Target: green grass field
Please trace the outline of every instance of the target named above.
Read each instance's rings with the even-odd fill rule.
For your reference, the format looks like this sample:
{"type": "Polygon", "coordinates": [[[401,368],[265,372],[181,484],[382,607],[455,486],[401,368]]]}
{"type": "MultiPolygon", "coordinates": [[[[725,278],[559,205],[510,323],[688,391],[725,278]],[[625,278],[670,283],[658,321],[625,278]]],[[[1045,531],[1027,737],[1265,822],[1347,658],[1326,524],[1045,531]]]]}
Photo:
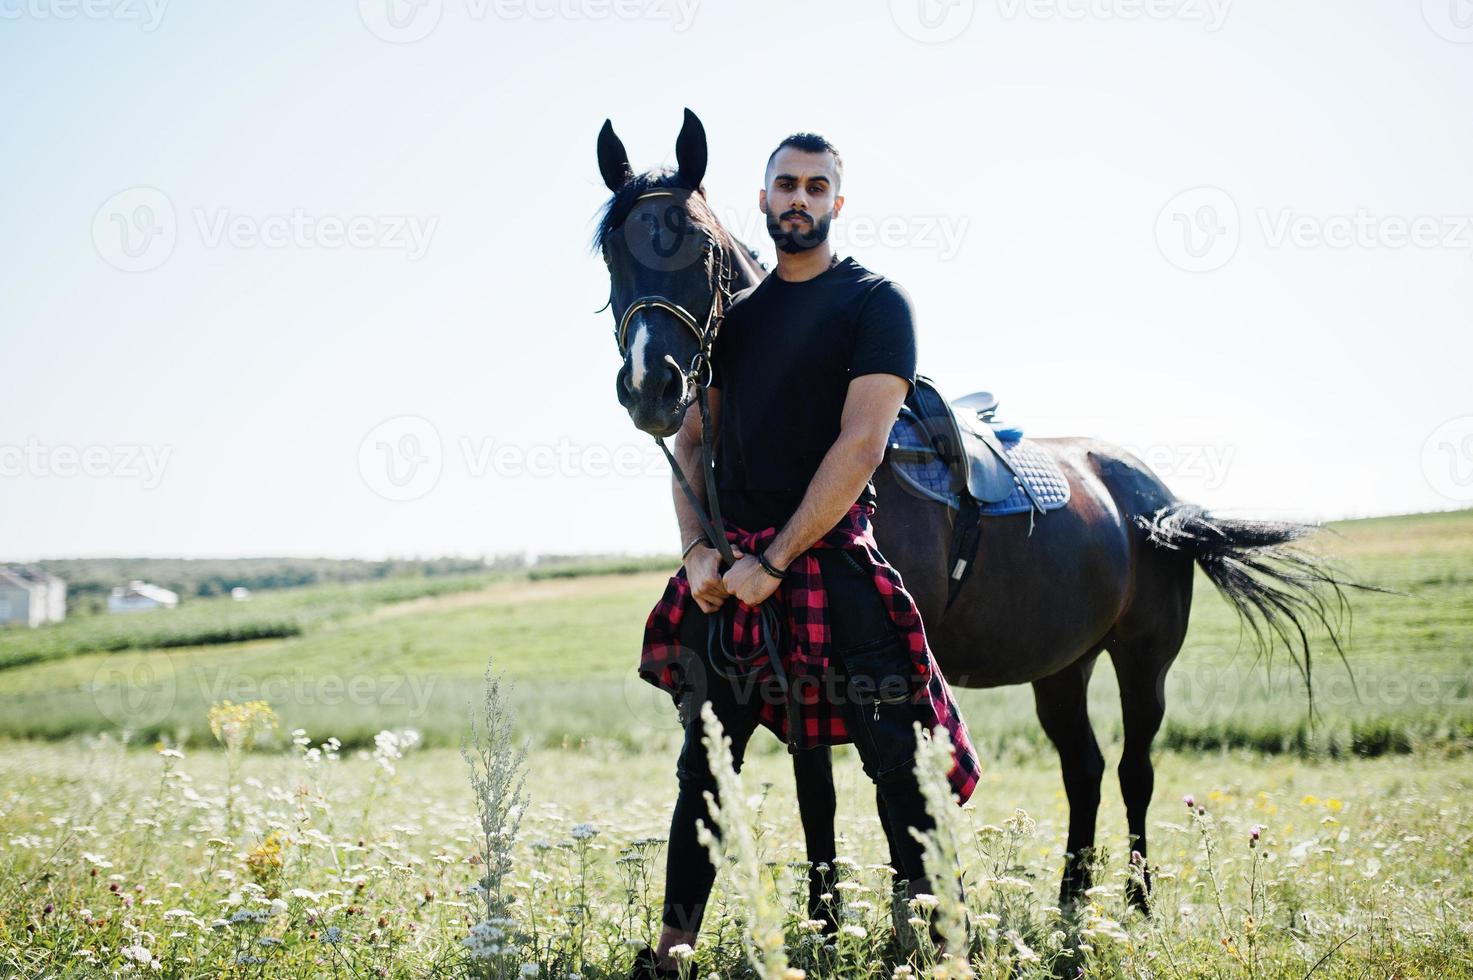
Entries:
{"type": "MultiPolygon", "coordinates": [[[[608,740],[633,749],[676,735],[668,699],[633,677],[641,629],[669,571],[608,576],[528,580],[526,575],[412,580],[417,591],[390,582],[287,591],[244,607],[221,599],[169,614],[78,622],[75,633],[45,636],[46,661],[0,670],[0,736],[53,738],[131,726],[140,738],[198,744],[210,736],[199,727],[205,708],[223,698],[269,700],[290,727],[333,732],[350,744],[363,744],[383,727],[415,727],[432,745],[456,743],[467,685],[474,687],[488,658],[516,680],[529,731],[546,747],[608,740]],[[281,619],[294,625],[295,635],[229,644],[182,645],[183,628],[169,622],[188,615],[187,629],[206,631],[216,610],[225,624],[238,614],[257,625],[281,619]],[[124,649],[161,630],[174,631],[167,649],[124,649]],[[91,632],[105,628],[117,631],[101,640],[91,632]]],[[[1317,720],[1311,728],[1303,681],[1287,655],[1259,661],[1232,611],[1199,573],[1189,638],[1167,682],[1168,715],[1159,744],[1169,748],[1247,747],[1267,752],[1374,755],[1426,746],[1461,746],[1473,738],[1473,511],[1336,524],[1317,544],[1340,560],[1354,579],[1404,594],[1351,593],[1353,620],[1345,625],[1349,673],[1321,636],[1316,644],[1317,720]]],[[[1050,751],[1035,722],[1028,687],[958,692],[974,732],[992,755],[1050,751]]],[[[1119,739],[1120,729],[1115,680],[1103,661],[1092,686],[1092,715],[1102,744],[1119,739]]],[[[0,636],[0,664],[6,655],[35,638],[0,636]]]]}
{"type": "MultiPolygon", "coordinates": [[[[669,699],[633,676],[642,624],[669,570],[573,577],[508,576],[451,589],[362,598],[334,586],[279,593],[279,610],[299,626],[294,635],[156,648],[96,643],[46,641],[47,655],[0,671],[0,976],[518,976],[529,961],[545,976],[621,977],[633,942],[648,936],[658,903],[679,733],[669,699]],[[455,746],[481,699],[487,661],[511,682],[517,733],[531,739],[528,809],[512,870],[520,958],[471,964],[460,941],[478,918],[474,796],[455,746]],[[266,700],[280,721],[231,771],[206,721],[212,704],[266,700]],[[424,745],[399,760],[366,757],[383,729],[418,731],[424,745]],[[311,763],[290,741],[297,728],[316,746],[332,735],[345,745],[341,761],[311,763]],[[184,747],[185,759],[159,756],[154,743],[184,747]]],[[[1158,908],[1149,920],[1123,908],[1124,813],[1109,769],[1099,823],[1105,857],[1090,904],[1066,921],[1053,911],[1067,815],[1052,749],[1038,732],[1027,687],[958,692],[988,772],[969,809],[966,860],[986,941],[983,975],[1138,977],[1473,977],[1473,885],[1467,751],[1473,736],[1473,511],[1343,523],[1318,540],[1356,580],[1404,594],[1355,594],[1346,648],[1355,684],[1324,643],[1316,643],[1317,722],[1310,728],[1303,682],[1286,656],[1257,663],[1229,607],[1199,577],[1190,636],[1171,675],[1151,822],[1158,908]],[[1197,818],[1180,801],[1188,793],[1208,811],[1197,818]],[[1247,847],[1252,826],[1263,825],[1262,846],[1247,847]]],[[[803,935],[801,909],[786,902],[789,960],[813,977],[896,977],[882,903],[846,896],[857,932],[827,950],[803,935]]],[[[757,840],[782,895],[801,856],[788,759],[775,739],[757,735],[742,777],[753,798],[766,794],[757,840]]],[[[855,883],[878,893],[883,842],[856,756],[837,750],[842,829],[855,883]]],[[[717,912],[696,950],[692,976],[747,976],[738,939],[746,916],[723,873],[717,912]]],[[[1118,757],[1120,726],[1113,676],[1103,662],[1091,690],[1092,715],[1109,763],[1118,757]]]]}

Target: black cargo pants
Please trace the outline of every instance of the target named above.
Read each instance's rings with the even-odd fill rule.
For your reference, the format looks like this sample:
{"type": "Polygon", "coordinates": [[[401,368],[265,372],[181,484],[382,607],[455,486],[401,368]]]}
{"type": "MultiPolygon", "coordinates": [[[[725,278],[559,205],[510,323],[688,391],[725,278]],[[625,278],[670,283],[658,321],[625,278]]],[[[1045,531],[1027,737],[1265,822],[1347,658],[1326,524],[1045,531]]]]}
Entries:
{"type": "MultiPolygon", "coordinates": [[[[935,825],[925,808],[914,771],[916,707],[910,698],[917,685],[909,655],[867,568],[840,549],[815,549],[828,598],[833,677],[826,679],[829,694],[840,706],[865,772],[876,785],[876,804],[898,881],[924,879],[921,846],[906,828],[928,831],[935,825]]],[[[758,723],[757,711],[764,698],[781,698],[774,684],[763,687],[728,678],[735,670],[707,649],[707,616],[691,599],[683,617],[681,633],[685,735],[677,766],[679,791],[672,819],[667,855],[664,924],[693,933],[698,930],[716,873],[706,850],[696,839],[696,819],[701,819],[718,834],[702,792],[709,790],[719,803],[720,797],[702,741],[701,704],[708,701],[730,739],[735,770],[741,771],[746,746],[758,723]]],[[[832,820],[827,827],[804,828],[810,854],[833,854],[832,820]]],[[[818,893],[827,890],[828,875],[810,874],[810,913],[818,893]]],[[[798,787],[798,794],[833,791],[831,787],[798,787]]]]}

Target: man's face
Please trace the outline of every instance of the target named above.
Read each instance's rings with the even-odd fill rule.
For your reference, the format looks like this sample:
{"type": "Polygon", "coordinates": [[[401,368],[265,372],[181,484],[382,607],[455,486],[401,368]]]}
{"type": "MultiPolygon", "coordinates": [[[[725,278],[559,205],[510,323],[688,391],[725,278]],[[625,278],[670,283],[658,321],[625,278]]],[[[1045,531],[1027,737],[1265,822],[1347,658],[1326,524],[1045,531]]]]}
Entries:
{"type": "Polygon", "coordinates": [[[825,152],[809,152],[785,146],[773,159],[766,174],[766,187],[759,195],[759,206],[766,216],[768,230],[778,248],[787,253],[802,252],[822,244],[827,238],[831,222],[840,212],[844,199],[837,192],[837,181],[832,154],[825,152]]]}

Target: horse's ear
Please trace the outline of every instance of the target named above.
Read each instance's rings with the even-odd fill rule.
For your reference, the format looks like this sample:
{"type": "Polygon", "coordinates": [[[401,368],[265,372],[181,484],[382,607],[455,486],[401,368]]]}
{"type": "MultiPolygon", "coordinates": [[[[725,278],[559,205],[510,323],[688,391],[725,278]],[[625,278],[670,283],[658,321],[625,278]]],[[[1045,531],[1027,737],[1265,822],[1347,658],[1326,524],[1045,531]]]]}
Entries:
{"type": "Polygon", "coordinates": [[[606,119],[598,137],[597,152],[600,171],[605,183],[611,191],[617,192],[632,176],[632,172],[625,147],[615,133],[610,120],[606,119]]]}
{"type": "Polygon", "coordinates": [[[676,143],[676,156],[678,167],[678,177],[682,185],[692,190],[699,189],[707,168],[708,154],[706,133],[700,119],[687,107],[684,111],[684,122],[676,143]]]}

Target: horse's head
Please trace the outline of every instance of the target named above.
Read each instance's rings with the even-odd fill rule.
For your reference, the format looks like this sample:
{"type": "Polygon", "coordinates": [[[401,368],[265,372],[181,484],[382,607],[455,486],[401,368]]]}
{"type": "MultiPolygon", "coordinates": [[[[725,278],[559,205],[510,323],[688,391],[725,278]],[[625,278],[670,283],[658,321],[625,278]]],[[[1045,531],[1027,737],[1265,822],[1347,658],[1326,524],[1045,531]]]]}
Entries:
{"type": "Polygon", "coordinates": [[[616,377],[616,395],[638,428],[658,437],[677,432],[693,394],[693,382],[708,369],[695,362],[706,332],[715,327],[732,266],[733,243],[707,205],[701,185],[707,162],[707,141],[702,123],[688,108],[676,145],[677,168],[634,175],[622,143],[607,120],[598,137],[598,162],[603,179],[613,194],[602,212],[594,244],[602,254],[611,275],[610,306],[622,362],[616,377]]]}

